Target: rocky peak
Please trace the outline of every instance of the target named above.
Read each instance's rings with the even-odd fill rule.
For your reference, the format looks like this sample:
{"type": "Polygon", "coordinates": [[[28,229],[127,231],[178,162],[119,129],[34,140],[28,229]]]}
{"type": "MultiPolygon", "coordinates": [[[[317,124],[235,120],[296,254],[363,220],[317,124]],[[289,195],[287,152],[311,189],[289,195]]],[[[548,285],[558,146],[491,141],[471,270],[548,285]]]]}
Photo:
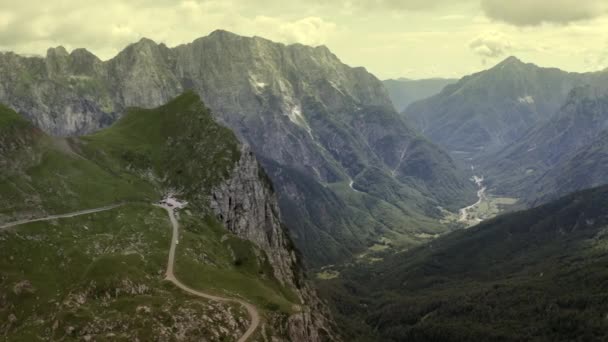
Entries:
{"type": "Polygon", "coordinates": [[[241,36],[226,30],[221,29],[217,29],[210,33],[207,37],[211,39],[235,39],[243,37],[241,36]]]}
{"type": "Polygon", "coordinates": [[[57,47],[48,49],[45,60],[49,77],[61,76],[68,73],[69,67],[69,55],[66,49],[62,45],[57,47]]]}
{"type": "Polygon", "coordinates": [[[518,58],[514,56],[509,56],[500,63],[497,65],[523,65],[524,63],[518,58]]]}
{"type": "Polygon", "coordinates": [[[151,39],[144,37],[138,41],[138,42],[131,45],[133,48],[138,49],[148,49],[157,47],[158,45],[156,42],[151,39]]]}
{"type": "Polygon", "coordinates": [[[58,47],[48,49],[46,54],[47,58],[66,58],[70,55],[69,54],[66,49],[62,46],[58,46],[58,47]]]}
{"type": "Polygon", "coordinates": [[[147,38],[143,38],[138,42],[130,45],[116,56],[105,64],[108,74],[111,78],[110,82],[114,84],[114,90],[119,93],[124,102],[120,103],[120,107],[136,106],[149,108],[162,105],[178,94],[182,92],[183,88],[173,72],[174,66],[171,52],[165,45],[159,45],[147,38]]]}
{"type": "Polygon", "coordinates": [[[92,53],[85,49],[81,48],[72,51],[70,55],[70,71],[75,75],[82,75],[91,76],[97,73],[101,68],[102,61],[96,56],[92,53]]]}
{"type": "Polygon", "coordinates": [[[114,58],[111,60],[122,61],[129,61],[132,63],[136,61],[140,61],[145,60],[154,61],[159,55],[160,48],[158,44],[151,40],[146,38],[142,38],[141,40],[128,46],[122,51],[114,58]]]}

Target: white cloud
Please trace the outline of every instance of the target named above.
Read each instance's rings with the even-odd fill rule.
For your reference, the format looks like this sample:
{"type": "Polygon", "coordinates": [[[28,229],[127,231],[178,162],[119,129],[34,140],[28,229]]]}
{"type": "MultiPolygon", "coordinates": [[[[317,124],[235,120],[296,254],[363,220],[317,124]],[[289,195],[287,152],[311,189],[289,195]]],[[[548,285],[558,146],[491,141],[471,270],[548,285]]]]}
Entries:
{"type": "Polygon", "coordinates": [[[287,43],[299,43],[309,45],[318,45],[325,44],[329,35],[336,31],[336,27],[335,23],[327,22],[318,17],[309,17],[293,21],[287,21],[276,18],[262,16],[258,16],[253,21],[252,26],[257,34],[263,35],[267,38],[287,43]]]}
{"type": "Polygon", "coordinates": [[[577,21],[592,19],[604,15],[608,10],[608,5],[606,0],[481,0],[482,9],[488,17],[518,26],[532,26],[539,25],[543,23],[550,23],[565,24],[577,21]]]}
{"type": "Polygon", "coordinates": [[[343,3],[349,5],[360,8],[380,10],[425,10],[434,8],[439,6],[453,3],[453,0],[353,0],[351,1],[343,1],[343,3]]]}
{"type": "Polygon", "coordinates": [[[488,58],[496,58],[501,57],[508,53],[513,49],[513,45],[507,36],[499,32],[485,32],[470,41],[469,48],[476,54],[482,57],[484,60],[488,58]]]}
{"type": "MultiPolygon", "coordinates": [[[[217,29],[224,29],[248,36],[257,35],[285,43],[299,43],[313,45],[325,44],[327,40],[336,30],[336,24],[315,16],[286,17],[288,16],[254,15],[250,7],[256,5],[242,0],[186,0],[182,1],[156,0],[149,1],[137,0],[130,1],[108,0],[101,2],[89,0],[60,0],[44,3],[25,0],[14,5],[6,6],[4,0],[0,0],[0,48],[6,50],[10,49],[22,53],[44,53],[49,46],[63,45],[69,49],[80,47],[86,47],[104,59],[110,58],[127,45],[145,37],[171,45],[175,45],[192,41],[217,29]]],[[[271,5],[277,0],[261,0],[271,5]]]]}

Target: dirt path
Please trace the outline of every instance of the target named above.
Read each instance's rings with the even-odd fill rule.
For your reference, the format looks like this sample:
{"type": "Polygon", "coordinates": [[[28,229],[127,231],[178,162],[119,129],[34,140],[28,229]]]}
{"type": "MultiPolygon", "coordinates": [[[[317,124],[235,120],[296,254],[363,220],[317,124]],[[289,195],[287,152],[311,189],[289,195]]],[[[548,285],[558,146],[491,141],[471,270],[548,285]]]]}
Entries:
{"type": "Polygon", "coordinates": [[[0,226],[0,230],[2,230],[21,225],[36,222],[47,221],[64,218],[70,218],[78,216],[86,215],[94,213],[106,211],[114,209],[124,205],[125,204],[116,204],[109,206],[98,208],[79,211],[71,213],[57,215],[53,215],[42,218],[30,219],[22,220],[4,224],[0,226]]]}
{"type": "MultiPolygon", "coordinates": [[[[245,342],[251,337],[258,327],[260,323],[260,316],[256,308],[251,304],[239,299],[228,298],[216,296],[198,291],[191,288],[180,282],[176,277],[174,273],[175,254],[179,236],[179,224],[171,207],[164,205],[155,205],[166,210],[172,223],[173,231],[166,274],[166,279],[187,293],[210,300],[221,302],[228,302],[236,303],[245,307],[251,318],[250,326],[243,336],[238,339],[238,342],[245,342]]],[[[64,218],[69,218],[111,210],[122,206],[125,204],[117,204],[98,208],[79,211],[65,214],[53,215],[41,218],[22,220],[4,224],[0,226],[0,230],[4,230],[13,227],[29,223],[54,220],[64,218]]]]}
{"type": "Polygon", "coordinates": [[[171,282],[179,288],[186,292],[199,297],[214,301],[231,303],[230,302],[239,304],[246,308],[251,318],[251,322],[249,327],[245,334],[238,339],[238,342],[245,342],[251,337],[258,327],[260,323],[260,316],[257,310],[253,305],[242,300],[216,296],[195,290],[187,286],[179,281],[174,274],[175,254],[179,237],[179,224],[171,207],[164,205],[155,205],[166,210],[169,216],[173,228],[172,231],[173,231],[165,279],[171,282]]]}

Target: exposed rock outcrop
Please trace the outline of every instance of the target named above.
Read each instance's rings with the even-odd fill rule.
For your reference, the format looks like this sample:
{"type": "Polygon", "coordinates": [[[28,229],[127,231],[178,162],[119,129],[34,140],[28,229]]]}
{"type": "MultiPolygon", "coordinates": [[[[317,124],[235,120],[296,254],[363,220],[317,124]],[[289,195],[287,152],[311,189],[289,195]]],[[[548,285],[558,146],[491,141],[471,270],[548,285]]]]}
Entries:
{"type": "Polygon", "coordinates": [[[278,202],[270,183],[265,174],[248,145],[243,145],[241,149],[241,158],[237,163],[230,177],[224,182],[213,189],[210,201],[210,206],[218,218],[228,230],[240,237],[251,241],[265,251],[274,270],[275,276],[281,283],[293,287],[298,283],[296,275],[296,257],[295,252],[280,220],[278,202]]]}
{"type": "Polygon", "coordinates": [[[264,251],[274,271],[275,278],[285,285],[293,289],[298,295],[303,305],[297,308],[298,312],[286,318],[281,315],[271,318],[270,324],[275,328],[279,327],[278,335],[286,337],[286,341],[324,341],[337,339],[332,332],[328,310],[304,278],[304,273],[293,246],[281,221],[278,203],[272,185],[248,145],[242,145],[241,156],[230,176],[222,183],[214,188],[209,199],[211,209],[228,230],[240,237],[253,242],[264,251]]]}

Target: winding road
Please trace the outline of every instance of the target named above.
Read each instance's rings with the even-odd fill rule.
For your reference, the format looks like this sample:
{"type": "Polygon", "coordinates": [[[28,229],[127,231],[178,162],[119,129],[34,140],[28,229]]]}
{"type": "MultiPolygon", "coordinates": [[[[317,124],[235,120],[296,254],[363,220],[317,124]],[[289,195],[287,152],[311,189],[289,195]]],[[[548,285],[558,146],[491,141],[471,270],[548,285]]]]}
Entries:
{"type": "MultiPolygon", "coordinates": [[[[172,208],[166,205],[155,205],[156,206],[165,209],[169,216],[173,229],[165,280],[169,281],[182,290],[192,295],[214,301],[228,303],[236,303],[244,307],[247,311],[251,319],[250,325],[248,329],[238,340],[238,342],[245,342],[255,333],[260,323],[260,316],[255,306],[243,300],[216,296],[195,290],[187,286],[178,280],[174,273],[175,256],[179,235],[179,225],[172,208]]],[[[111,210],[122,206],[125,204],[117,204],[98,208],[79,211],[65,214],[46,216],[48,217],[23,220],[7,223],[0,225],[0,231],[13,227],[25,224],[36,222],[47,221],[64,218],[69,218],[111,210]]]]}
{"type": "Polygon", "coordinates": [[[47,221],[64,218],[70,218],[78,216],[86,215],[94,213],[106,211],[111,210],[122,206],[125,204],[116,204],[99,208],[84,210],[71,213],[57,215],[53,215],[42,218],[31,219],[27,219],[4,224],[0,226],[0,230],[2,230],[21,225],[36,222],[47,221]]]}
{"type": "Polygon", "coordinates": [[[251,318],[249,329],[238,339],[238,342],[245,342],[254,334],[260,323],[260,316],[256,308],[251,304],[242,300],[217,296],[195,290],[185,285],[177,279],[174,273],[175,255],[179,237],[179,224],[176,218],[172,207],[165,205],[154,205],[166,210],[169,216],[173,228],[173,232],[166,273],[166,280],[169,281],[182,290],[195,296],[214,301],[230,303],[236,303],[246,308],[247,311],[251,318]]]}

